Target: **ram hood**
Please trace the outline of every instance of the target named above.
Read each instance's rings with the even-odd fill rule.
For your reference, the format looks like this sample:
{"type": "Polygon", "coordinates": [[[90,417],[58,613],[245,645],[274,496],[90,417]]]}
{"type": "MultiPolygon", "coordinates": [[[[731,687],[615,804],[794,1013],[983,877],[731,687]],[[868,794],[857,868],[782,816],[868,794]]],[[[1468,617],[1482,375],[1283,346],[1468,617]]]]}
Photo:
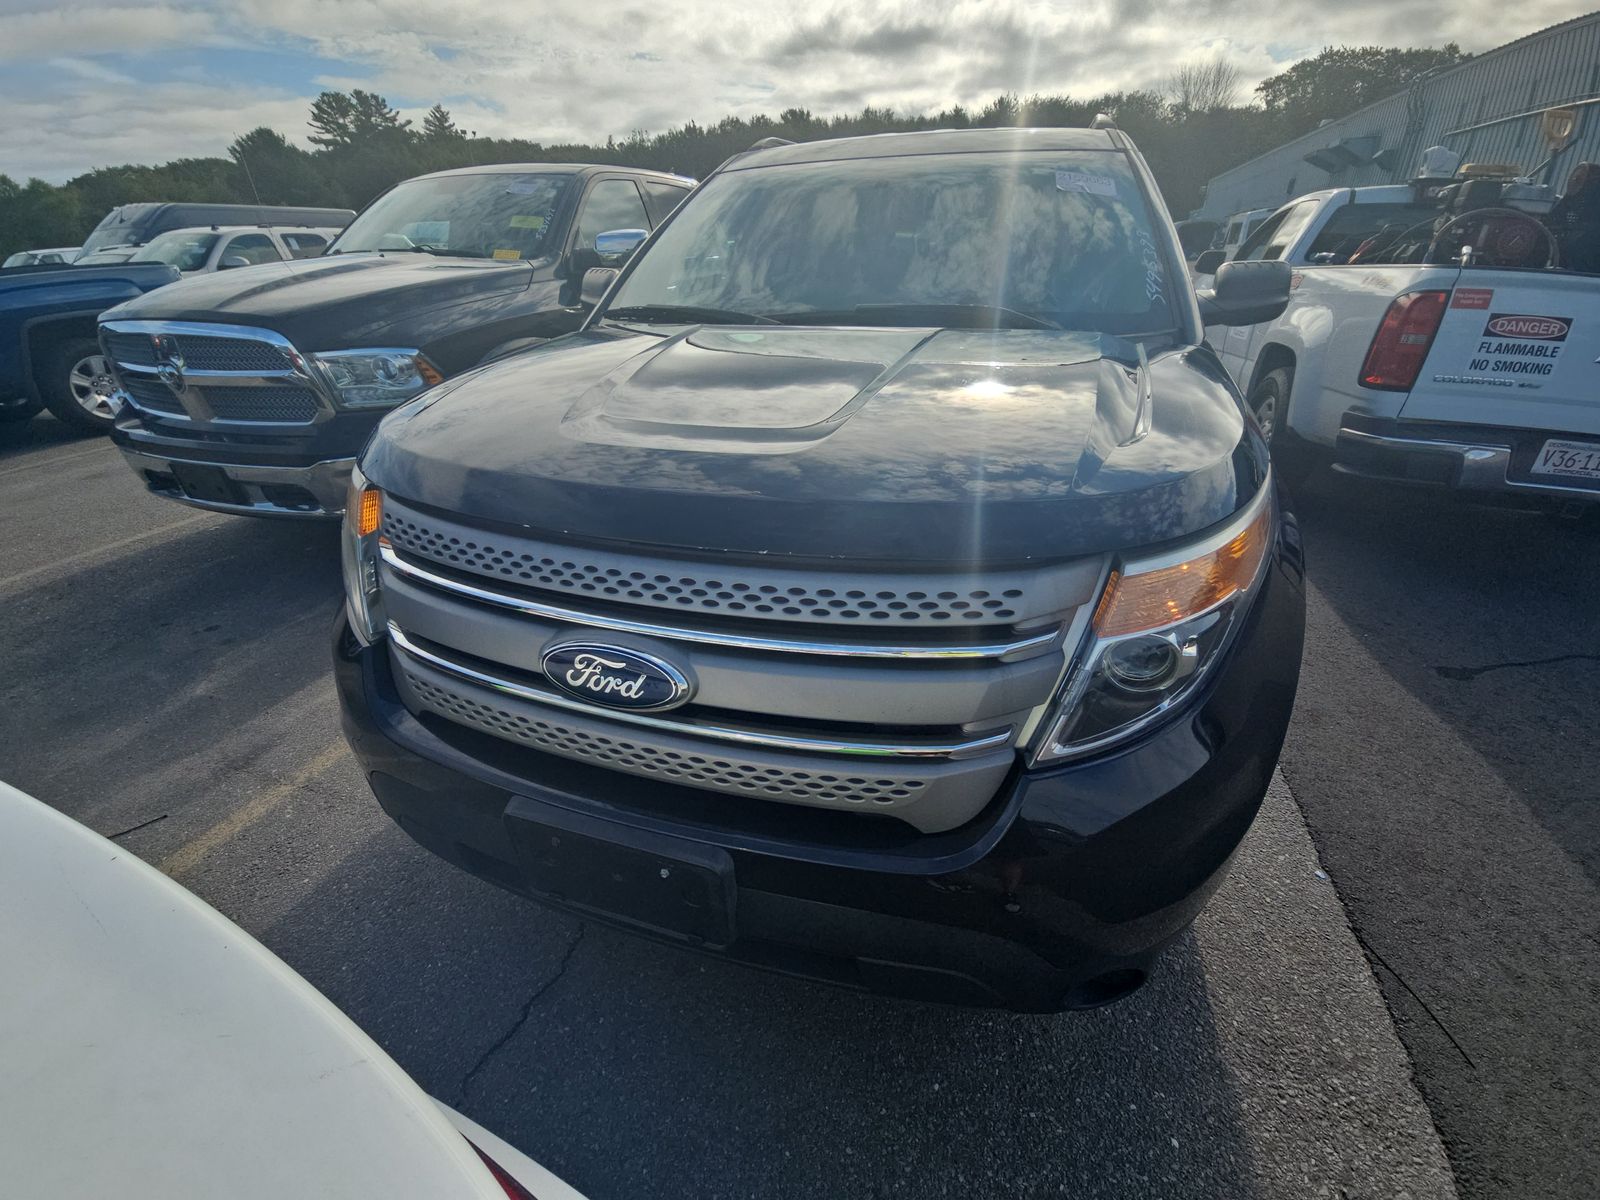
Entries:
{"type": "Polygon", "coordinates": [[[601,327],[453,380],[386,418],[362,462],[370,479],[398,496],[481,524],[563,538],[687,550],[901,563],[1020,563],[1162,542],[1198,531],[1227,517],[1255,492],[1265,472],[1265,454],[1209,350],[1159,352],[1142,379],[1135,346],[1108,336],[1050,332],[848,328],[694,327],[671,335],[601,327]],[[1141,388],[1150,387],[1149,430],[1141,431],[1141,388]]]}
{"type": "Polygon", "coordinates": [[[534,271],[530,264],[459,258],[441,258],[422,253],[358,253],[268,264],[192,276],[105,314],[103,318],[210,322],[265,326],[288,336],[301,349],[314,350],[361,344],[367,336],[398,320],[414,320],[418,313],[504,292],[521,292],[528,287],[534,271]]]}

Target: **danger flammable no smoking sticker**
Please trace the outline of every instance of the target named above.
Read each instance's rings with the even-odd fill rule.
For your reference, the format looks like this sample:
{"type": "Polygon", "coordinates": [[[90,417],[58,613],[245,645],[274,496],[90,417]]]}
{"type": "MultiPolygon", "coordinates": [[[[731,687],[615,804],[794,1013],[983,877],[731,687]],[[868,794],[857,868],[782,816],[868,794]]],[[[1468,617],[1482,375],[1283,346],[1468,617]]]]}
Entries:
{"type": "Polygon", "coordinates": [[[1539,315],[1492,313],[1486,323],[1475,356],[1469,365],[1469,370],[1507,376],[1549,376],[1553,371],[1571,327],[1570,318],[1539,315]]]}

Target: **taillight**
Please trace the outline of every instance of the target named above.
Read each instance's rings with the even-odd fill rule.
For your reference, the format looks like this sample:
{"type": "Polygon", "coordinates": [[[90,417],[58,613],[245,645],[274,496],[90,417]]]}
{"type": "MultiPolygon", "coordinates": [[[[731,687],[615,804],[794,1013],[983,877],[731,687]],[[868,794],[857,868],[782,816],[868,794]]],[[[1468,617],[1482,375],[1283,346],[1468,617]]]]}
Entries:
{"type": "Polygon", "coordinates": [[[468,1140],[468,1144],[473,1148],[489,1170],[497,1183],[501,1186],[509,1200],[538,1200],[533,1195],[475,1144],[468,1140]]]}
{"type": "Polygon", "coordinates": [[[1360,382],[1362,386],[1378,390],[1409,391],[1415,383],[1439,327],[1450,295],[1449,291],[1418,291],[1399,296],[1389,306],[1369,349],[1361,371],[1360,382]]]}

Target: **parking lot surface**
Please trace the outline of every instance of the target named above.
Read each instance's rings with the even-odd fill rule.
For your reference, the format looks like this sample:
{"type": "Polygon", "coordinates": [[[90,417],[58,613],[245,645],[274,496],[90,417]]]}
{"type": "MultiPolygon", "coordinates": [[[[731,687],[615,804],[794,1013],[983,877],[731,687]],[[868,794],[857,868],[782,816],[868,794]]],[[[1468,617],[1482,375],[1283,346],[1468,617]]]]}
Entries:
{"type": "Polygon", "coordinates": [[[1524,514],[1486,513],[1328,477],[1311,486],[1302,505],[1313,583],[1306,671],[1283,774],[1220,896],[1143,992],[1108,1011],[1046,1019],[892,1003],[756,973],[640,942],[536,907],[454,871],[414,846],[379,813],[339,735],[327,644],[339,593],[336,531],[329,526],[217,518],[149,497],[105,441],[73,439],[46,417],[0,432],[1,775],[160,866],[261,939],[342,1007],[430,1091],[490,1127],[593,1196],[1339,1196],[1566,1195],[1595,1172],[1599,833],[1595,815],[1595,540],[1524,514]]]}

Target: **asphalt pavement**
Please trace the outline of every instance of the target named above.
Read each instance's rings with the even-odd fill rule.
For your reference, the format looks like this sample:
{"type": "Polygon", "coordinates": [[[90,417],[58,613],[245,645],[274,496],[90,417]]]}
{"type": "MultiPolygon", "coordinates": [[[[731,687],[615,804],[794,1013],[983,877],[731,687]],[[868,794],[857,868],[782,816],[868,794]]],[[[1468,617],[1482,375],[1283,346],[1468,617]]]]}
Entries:
{"type": "Polygon", "coordinates": [[[327,641],[340,590],[334,528],[211,516],[145,495],[112,447],[41,418],[0,433],[0,775],[165,869],[267,944],[342,1007],[423,1084],[599,1200],[615,1197],[1419,1197],[1585,1195],[1577,1181],[1595,1178],[1597,1016],[1595,759],[1596,539],[1522,514],[1485,513],[1331,478],[1312,485],[1303,504],[1314,585],[1306,676],[1283,770],[1224,890],[1142,993],[1108,1010],[1053,1019],[919,1006],[857,996],[680,953],[543,910],[451,869],[414,846],[381,815],[339,737],[327,641]]]}

